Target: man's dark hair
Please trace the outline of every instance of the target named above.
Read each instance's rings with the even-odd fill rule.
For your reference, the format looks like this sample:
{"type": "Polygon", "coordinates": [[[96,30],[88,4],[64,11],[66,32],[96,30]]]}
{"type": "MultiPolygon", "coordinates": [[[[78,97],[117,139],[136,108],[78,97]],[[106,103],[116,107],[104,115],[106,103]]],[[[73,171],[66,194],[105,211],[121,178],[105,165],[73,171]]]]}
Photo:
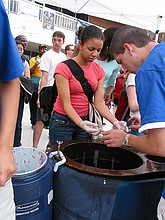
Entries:
{"type": "MultiPolygon", "coordinates": [[[[22,45],[23,49],[24,47],[24,46],[21,40],[15,40],[17,46],[18,44],[22,45]]],[[[25,61],[24,56],[21,56],[22,61],[24,64],[25,61]]]]}
{"type": "Polygon", "coordinates": [[[24,35],[19,35],[17,36],[16,36],[15,40],[20,40],[20,42],[22,38],[26,38],[26,36],[24,35]]]}
{"type": "Polygon", "coordinates": [[[125,49],[124,48],[124,44],[126,43],[133,44],[137,47],[139,48],[143,47],[153,40],[147,35],[147,31],[136,27],[130,26],[124,26],[122,27],[121,27],[114,33],[110,47],[109,51],[112,57],[113,57],[114,54],[117,54],[124,53],[125,49]]]}
{"type": "Polygon", "coordinates": [[[65,46],[65,52],[70,49],[71,46],[75,47],[74,46],[74,44],[69,44],[65,46]]]}
{"type": "Polygon", "coordinates": [[[55,31],[52,36],[53,37],[63,38],[63,40],[65,40],[65,36],[63,32],[59,31],[55,31]]]}

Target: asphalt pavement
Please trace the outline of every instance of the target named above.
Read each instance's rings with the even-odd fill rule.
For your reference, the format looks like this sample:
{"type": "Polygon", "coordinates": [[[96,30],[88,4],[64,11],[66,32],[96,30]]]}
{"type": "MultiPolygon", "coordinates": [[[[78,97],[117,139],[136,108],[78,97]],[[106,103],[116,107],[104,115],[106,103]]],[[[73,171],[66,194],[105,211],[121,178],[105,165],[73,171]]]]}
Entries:
{"type": "MultiPolygon", "coordinates": [[[[29,104],[25,104],[23,116],[22,125],[22,146],[31,147],[33,146],[33,131],[31,127],[30,118],[30,113],[29,104]]],[[[47,143],[48,143],[48,138],[49,130],[47,129],[43,129],[43,130],[40,141],[39,140],[38,148],[43,150],[45,151],[47,143]]]]}

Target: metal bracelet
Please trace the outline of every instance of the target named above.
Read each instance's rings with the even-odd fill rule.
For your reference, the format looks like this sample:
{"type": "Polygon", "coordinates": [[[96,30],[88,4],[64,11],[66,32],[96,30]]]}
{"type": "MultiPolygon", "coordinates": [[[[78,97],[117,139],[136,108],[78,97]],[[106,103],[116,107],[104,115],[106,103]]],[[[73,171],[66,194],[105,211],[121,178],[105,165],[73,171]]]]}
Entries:
{"type": "Polygon", "coordinates": [[[132,135],[130,134],[126,134],[124,138],[123,145],[123,146],[127,148],[129,144],[129,137],[132,135]]]}

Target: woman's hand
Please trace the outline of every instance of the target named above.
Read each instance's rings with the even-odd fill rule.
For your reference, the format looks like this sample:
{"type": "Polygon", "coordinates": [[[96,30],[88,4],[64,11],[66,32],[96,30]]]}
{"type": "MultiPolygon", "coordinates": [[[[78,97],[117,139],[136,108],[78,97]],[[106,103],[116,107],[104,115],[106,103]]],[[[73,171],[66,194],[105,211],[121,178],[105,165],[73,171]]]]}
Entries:
{"type": "Polygon", "coordinates": [[[99,129],[98,124],[90,122],[90,121],[85,120],[80,123],[80,127],[88,133],[92,134],[93,135],[97,135],[102,132],[102,128],[100,128],[99,129]]]}
{"type": "Polygon", "coordinates": [[[116,120],[113,124],[114,124],[114,130],[116,128],[123,131],[128,132],[129,132],[129,130],[127,126],[127,123],[124,121],[120,121],[116,120]]]}

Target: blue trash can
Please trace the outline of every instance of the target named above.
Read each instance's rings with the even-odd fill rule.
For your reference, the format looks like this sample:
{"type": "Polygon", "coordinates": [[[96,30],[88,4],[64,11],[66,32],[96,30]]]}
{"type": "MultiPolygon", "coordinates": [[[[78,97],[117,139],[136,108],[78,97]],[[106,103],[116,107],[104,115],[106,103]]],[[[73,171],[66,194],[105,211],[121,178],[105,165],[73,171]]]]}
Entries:
{"type": "Polygon", "coordinates": [[[17,169],[16,173],[13,175],[12,180],[14,192],[14,198],[16,206],[16,220],[52,220],[53,206],[53,176],[52,163],[47,156],[43,151],[35,148],[27,147],[16,147],[12,150],[16,161],[17,169]]]}
{"type": "Polygon", "coordinates": [[[88,142],[86,143],[77,142],[69,143],[65,142],[61,146],[61,150],[64,154],[67,160],[66,164],[62,165],[54,175],[54,220],[137,220],[157,220],[157,206],[160,199],[164,183],[165,177],[163,170],[163,166],[161,164],[157,164],[145,158],[145,156],[131,151],[120,148],[107,148],[104,144],[88,142]]]}

